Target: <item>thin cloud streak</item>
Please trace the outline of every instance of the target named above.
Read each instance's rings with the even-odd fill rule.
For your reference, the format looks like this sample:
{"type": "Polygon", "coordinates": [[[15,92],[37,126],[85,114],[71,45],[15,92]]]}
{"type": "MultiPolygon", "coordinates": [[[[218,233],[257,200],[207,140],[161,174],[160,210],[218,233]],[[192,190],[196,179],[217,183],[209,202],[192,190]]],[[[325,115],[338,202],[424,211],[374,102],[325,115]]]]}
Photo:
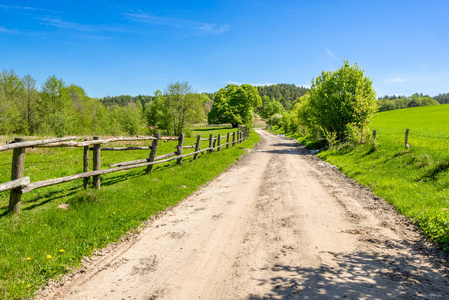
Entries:
{"type": "Polygon", "coordinates": [[[15,29],[8,29],[4,27],[1,27],[0,25],[0,33],[12,34],[16,34],[21,32],[20,31],[15,29]]]}
{"type": "Polygon", "coordinates": [[[385,83],[398,83],[404,82],[408,81],[404,78],[389,78],[385,80],[385,83]]]}
{"type": "Polygon", "coordinates": [[[324,48],[324,49],[330,57],[334,60],[336,59],[334,53],[333,55],[332,51],[325,47],[324,48]]]}
{"type": "Polygon", "coordinates": [[[111,31],[113,30],[109,27],[105,25],[85,25],[74,22],[70,22],[62,20],[61,18],[47,17],[45,18],[39,18],[43,23],[45,25],[59,28],[72,30],[84,32],[96,32],[107,31],[111,31]]]}
{"type": "Polygon", "coordinates": [[[229,25],[225,24],[221,25],[217,25],[212,23],[201,22],[185,19],[160,16],[151,13],[147,13],[139,10],[138,12],[124,13],[124,17],[125,16],[132,21],[153,24],[162,26],[180,28],[193,30],[195,34],[218,34],[229,30],[230,29],[229,25]]]}
{"type": "Polygon", "coordinates": [[[49,12],[56,13],[63,13],[59,11],[47,10],[49,9],[43,9],[35,7],[22,6],[6,5],[0,5],[0,9],[13,9],[31,11],[49,12]]]}

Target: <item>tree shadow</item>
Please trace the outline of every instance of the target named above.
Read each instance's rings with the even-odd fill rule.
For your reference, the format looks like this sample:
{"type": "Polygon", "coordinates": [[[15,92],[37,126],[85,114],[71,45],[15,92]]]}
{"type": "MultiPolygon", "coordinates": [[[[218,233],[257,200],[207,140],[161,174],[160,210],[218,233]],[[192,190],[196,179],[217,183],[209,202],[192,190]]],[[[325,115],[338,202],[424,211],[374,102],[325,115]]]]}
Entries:
{"type": "MultiPolygon", "coordinates": [[[[44,194],[39,196],[37,195],[31,199],[27,200],[23,200],[20,202],[28,206],[23,205],[21,208],[22,211],[27,211],[44,205],[52,201],[62,198],[71,196],[75,194],[80,188],[78,185],[78,187],[74,187],[67,189],[52,190],[44,194]]],[[[0,219],[8,215],[9,215],[8,206],[10,205],[5,205],[0,208],[1,210],[5,210],[0,215],[0,219]]]]}
{"type": "Polygon", "coordinates": [[[356,252],[348,254],[325,252],[333,257],[331,265],[323,264],[316,268],[277,264],[269,270],[280,275],[265,279],[258,279],[258,285],[269,287],[270,291],[263,295],[251,295],[246,299],[251,300],[274,299],[337,299],[341,298],[350,299],[449,299],[449,282],[446,274],[441,273],[431,266],[421,263],[413,255],[407,256],[394,256],[369,252],[356,252]]]}
{"type": "Polygon", "coordinates": [[[261,151],[267,153],[281,154],[285,154],[306,155],[310,155],[310,152],[302,145],[301,145],[294,143],[289,143],[287,142],[283,143],[278,143],[271,145],[279,149],[267,150],[261,151]]]}

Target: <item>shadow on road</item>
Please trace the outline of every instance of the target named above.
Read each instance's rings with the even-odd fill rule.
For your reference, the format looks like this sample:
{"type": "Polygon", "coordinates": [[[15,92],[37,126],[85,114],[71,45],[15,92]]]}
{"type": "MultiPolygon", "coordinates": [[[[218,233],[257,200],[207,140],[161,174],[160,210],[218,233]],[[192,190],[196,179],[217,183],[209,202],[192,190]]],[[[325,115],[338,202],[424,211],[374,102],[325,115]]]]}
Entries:
{"type": "Polygon", "coordinates": [[[277,143],[272,145],[272,146],[277,148],[275,149],[262,151],[262,152],[280,154],[287,154],[306,155],[310,155],[310,152],[303,146],[299,144],[295,143],[289,143],[285,142],[287,143],[277,143]]]}
{"type": "Polygon", "coordinates": [[[259,280],[259,285],[269,285],[271,291],[264,295],[252,295],[246,299],[251,300],[274,299],[376,299],[449,299],[449,280],[434,268],[415,260],[413,255],[402,257],[362,252],[358,252],[347,254],[339,254],[326,252],[333,256],[332,266],[324,264],[317,268],[285,265],[276,265],[270,269],[273,273],[279,273],[279,276],[259,280]]]}

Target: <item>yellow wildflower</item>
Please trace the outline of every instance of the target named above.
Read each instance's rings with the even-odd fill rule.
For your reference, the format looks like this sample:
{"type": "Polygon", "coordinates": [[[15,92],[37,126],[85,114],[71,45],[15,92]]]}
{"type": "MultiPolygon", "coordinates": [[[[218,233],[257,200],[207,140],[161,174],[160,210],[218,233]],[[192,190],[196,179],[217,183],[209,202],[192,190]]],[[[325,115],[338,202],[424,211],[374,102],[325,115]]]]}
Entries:
{"type": "Polygon", "coordinates": [[[51,257],[51,255],[47,255],[47,258],[50,259],[51,257]]]}
{"type": "Polygon", "coordinates": [[[32,259],[29,257],[26,258],[27,262],[28,261],[32,259]]]}
{"type": "Polygon", "coordinates": [[[60,253],[64,253],[66,251],[64,249],[60,249],[59,251],[60,253]]]}

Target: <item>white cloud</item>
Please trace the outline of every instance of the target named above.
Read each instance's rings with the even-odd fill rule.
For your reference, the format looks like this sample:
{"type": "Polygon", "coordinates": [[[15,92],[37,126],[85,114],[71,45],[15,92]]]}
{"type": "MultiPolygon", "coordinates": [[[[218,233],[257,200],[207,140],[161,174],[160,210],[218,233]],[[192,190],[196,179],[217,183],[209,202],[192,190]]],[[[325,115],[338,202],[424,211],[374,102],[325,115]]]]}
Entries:
{"type": "Polygon", "coordinates": [[[1,27],[0,25],[0,33],[5,33],[10,34],[19,33],[19,31],[14,29],[15,30],[8,29],[4,27],[1,27]]]}
{"type": "Polygon", "coordinates": [[[46,25],[55,27],[63,29],[67,29],[72,30],[84,32],[93,32],[108,31],[112,29],[105,25],[85,25],[74,22],[65,21],[60,18],[52,17],[47,17],[43,18],[38,18],[46,25]]]}
{"type": "Polygon", "coordinates": [[[34,7],[23,6],[5,5],[0,5],[0,8],[3,9],[13,9],[29,11],[44,12],[60,13],[62,12],[56,11],[45,9],[38,8],[34,7]]]}
{"type": "Polygon", "coordinates": [[[123,14],[128,18],[133,21],[153,24],[163,26],[180,28],[185,29],[193,30],[192,34],[218,34],[229,30],[230,28],[228,24],[217,25],[212,23],[200,22],[186,19],[160,16],[151,13],[145,12],[139,10],[138,12],[132,12],[123,14]]]}
{"type": "Polygon", "coordinates": [[[336,59],[335,56],[332,51],[325,47],[324,48],[324,49],[330,57],[334,60],[336,59]]]}
{"type": "Polygon", "coordinates": [[[408,81],[404,78],[396,77],[398,78],[389,78],[385,80],[385,83],[399,83],[408,81]]]}

